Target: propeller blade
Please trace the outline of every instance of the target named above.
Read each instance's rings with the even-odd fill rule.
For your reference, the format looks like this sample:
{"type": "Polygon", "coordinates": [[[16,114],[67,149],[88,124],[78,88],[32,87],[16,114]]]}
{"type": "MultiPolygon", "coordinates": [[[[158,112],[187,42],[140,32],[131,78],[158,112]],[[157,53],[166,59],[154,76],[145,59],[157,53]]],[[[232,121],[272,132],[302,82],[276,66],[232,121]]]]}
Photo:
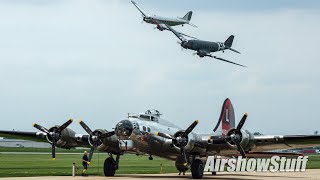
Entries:
{"type": "Polygon", "coordinates": [[[189,136],[188,135],[196,126],[199,122],[198,120],[197,120],[193,122],[185,131],[182,136],[183,137],[189,136]]]}
{"type": "Polygon", "coordinates": [[[112,131],[105,133],[99,136],[99,138],[104,138],[112,136],[115,134],[115,131],[112,131]]]}
{"type": "Polygon", "coordinates": [[[39,130],[48,134],[50,133],[49,130],[42,126],[35,123],[34,122],[33,127],[34,127],[39,130]]]}
{"type": "Polygon", "coordinates": [[[185,150],[183,146],[180,146],[180,150],[181,154],[184,158],[185,161],[184,166],[187,166],[187,162],[188,163],[186,155],[185,150]]]}
{"type": "Polygon", "coordinates": [[[223,61],[233,64],[244,67],[248,67],[243,65],[227,60],[216,56],[208,55],[210,57],[223,61]]]}
{"type": "Polygon", "coordinates": [[[69,126],[73,121],[73,119],[69,119],[68,121],[61,125],[58,129],[59,133],[60,132],[69,126]]]}
{"type": "Polygon", "coordinates": [[[52,138],[52,160],[55,160],[55,155],[56,153],[55,154],[56,149],[56,145],[55,147],[56,142],[55,133],[53,133],[52,138]]]}
{"type": "Polygon", "coordinates": [[[238,150],[244,159],[245,157],[246,159],[246,154],[244,150],[240,144],[237,140],[232,141],[235,143],[238,149],[238,150]]]}
{"type": "Polygon", "coordinates": [[[155,133],[157,137],[158,136],[169,139],[176,139],[174,137],[166,133],[157,132],[155,133]]]}
{"type": "Polygon", "coordinates": [[[90,163],[93,156],[93,154],[95,147],[95,145],[92,145],[90,149],[89,158],[88,162],[89,161],[90,163]]]}
{"type": "Polygon", "coordinates": [[[93,133],[89,127],[81,120],[79,120],[79,123],[89,135],[93,136],[93,133]]]}
{"type": "Polygon", "coordinates": [[[246,113],[245,113],[237,126],[236,131],[239,132],[240,132],[240,131],[244,124],[247,118],[248,114],[246,113]]]}

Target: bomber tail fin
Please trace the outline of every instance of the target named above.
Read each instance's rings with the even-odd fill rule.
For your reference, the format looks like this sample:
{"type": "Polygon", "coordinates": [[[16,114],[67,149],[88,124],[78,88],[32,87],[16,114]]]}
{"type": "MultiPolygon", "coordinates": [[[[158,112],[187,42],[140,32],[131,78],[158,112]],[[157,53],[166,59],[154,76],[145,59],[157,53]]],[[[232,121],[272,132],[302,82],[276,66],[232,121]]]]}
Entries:
{"type": "Polygon", "coordinates": [[[191,20],[192,14],[194,12],[190,11],[181,19],[183,19],[189,21],[191,20]]]}
{"type": "Polygon", "coordinates": [[[217,131],[220,126],[222,130],[222,135],[226,135],[226,134],[229,130],[231,128],[235,127],[235,116],[233,106],[229,98],[227,98],[224,102],[222,108],[220,116],[218,122],[213,130],[215,132],[217,131]]]}
{"type": "Polygon", "coordinates": [[[231,47],[234,39],[234,35],[233,35],[229,36],[229,37],[224,43],[224,44],[226,48],[227,49],[228,49],[234,52],[241,54],[240,52],[232,48],[231,47]]]}

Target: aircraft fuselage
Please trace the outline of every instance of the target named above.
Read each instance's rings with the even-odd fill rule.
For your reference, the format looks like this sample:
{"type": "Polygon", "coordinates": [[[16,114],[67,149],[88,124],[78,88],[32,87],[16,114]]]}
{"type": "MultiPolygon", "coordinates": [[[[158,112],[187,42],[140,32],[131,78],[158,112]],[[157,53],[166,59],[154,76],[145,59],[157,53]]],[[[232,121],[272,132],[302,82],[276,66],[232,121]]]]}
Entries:
{"type": "Polygon", "coordinates": [[[182,41],[181,46],[187,49],[195,50],[196,51],[200,52],[202,51],[207,53],[220,51],[225,49],[225,47],[224,43],[218,42],[214,42],[198,40],[189,40],[185,42],[183,42],[182,41]]]}
{"type": "Polygon", "coordinates": [[[153,24],[159,25],[160,24],[166,24],[170,26],[175,26],[180,25],[187,24],[189,21],[179,18],[173,18],[163,17],[152,15],[154,16],[147,17],[146,16],[143,20],[148,23],[153,24]]]}

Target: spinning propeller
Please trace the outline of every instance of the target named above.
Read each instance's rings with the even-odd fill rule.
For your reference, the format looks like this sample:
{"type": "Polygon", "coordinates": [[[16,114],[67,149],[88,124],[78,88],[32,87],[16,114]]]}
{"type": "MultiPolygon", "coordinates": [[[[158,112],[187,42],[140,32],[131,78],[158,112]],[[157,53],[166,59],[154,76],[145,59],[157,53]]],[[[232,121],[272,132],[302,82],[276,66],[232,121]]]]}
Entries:
{"type": "Polygon", "coordinates": [[[69,119],[69,120],[60,126],[55,126],[48,129],[42,126],[37,124],[33,124],[33,128],[34,127],[41,131],[46,133],[49,140],[51,140],[52,148],[52,159],[55,160],[55,154],[56,143],[61,137],[61,132],[70,125],[73,121],[73,119],[69,119]]]}
{"type": "Polygon", "coordinates": [[[102,143],[104,138],[109,137],[115,134],[115,132],[113,131],[108,132],[104,133],[101,132],[96,130],[94,131],[93,131],[81,120],[79,120],[79,123],[83,128],[89,135],[92,142],[91,145],[89,156],[89,165],[90,163],[93,155],[94,149],[100,144],[98,143],[102,143]]]}
{"type": "Polygon", "coordinates": [[[180,131],[176,132],[173,136],[169,134],[166,133],[156,132],[156,135],[167,139],[172,139],[172,141],[176,146],[180,148],[180,152],[182,156],[183,156],[185,161],[184,165],[187,166],[187,162],[188,163],[185,151],[185,147],[188,143],[188,136],[196,126],[197,125],[199,121],[197,120],[196,120],[184,131],[180,131]]]}

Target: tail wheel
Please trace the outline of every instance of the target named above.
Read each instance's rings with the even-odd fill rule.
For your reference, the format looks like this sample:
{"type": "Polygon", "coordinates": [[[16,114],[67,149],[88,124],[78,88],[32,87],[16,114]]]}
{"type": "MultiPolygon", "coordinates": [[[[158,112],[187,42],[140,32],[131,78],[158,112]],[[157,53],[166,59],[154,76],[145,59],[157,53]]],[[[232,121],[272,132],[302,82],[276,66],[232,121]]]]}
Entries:
{"type": "Polygon", "coordinates": [[[203,163],[200,159],[196,159],[192,162],[191,166],[191,170],[192,176],[194,179],[201,179],[203,177],[203,173],[204,167],[203,163]]]}
{"type": "Polygon", "coordinates": [[[115,160],[111,157],[110,157],[106,159],[104,163],[104,175],[107,176],[114,176],[116,169],[117,164],[115,160]]]}

